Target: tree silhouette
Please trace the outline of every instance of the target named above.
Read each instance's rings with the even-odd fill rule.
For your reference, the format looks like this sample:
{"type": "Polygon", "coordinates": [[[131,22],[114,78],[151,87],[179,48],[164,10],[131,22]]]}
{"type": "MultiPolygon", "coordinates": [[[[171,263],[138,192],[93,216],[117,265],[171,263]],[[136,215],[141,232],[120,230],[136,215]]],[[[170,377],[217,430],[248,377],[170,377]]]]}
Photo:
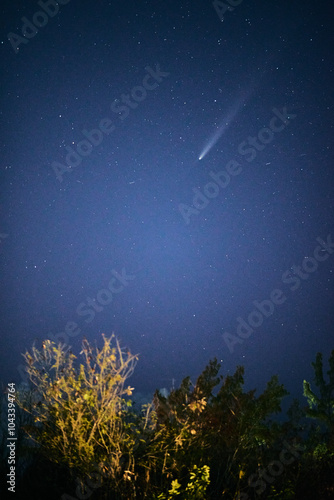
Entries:
{"type": "Polygon", "coordinates": [[[320,395],[318,396],[311,388],[310,383],[304,380],[303,383],[303,395],[307,398],[308,406],[306,413],[308,417],[317,419],[324,423],[328,429],[333,441],[334,433],[334,350],[333,350],[329,359],[329,369],[327,373],[329,380],[327,384],[324,378],[322,355],[321,353],[317,353],[315,362],[311,362],[315,372],[314,383],[318,387],[320,395]]]}

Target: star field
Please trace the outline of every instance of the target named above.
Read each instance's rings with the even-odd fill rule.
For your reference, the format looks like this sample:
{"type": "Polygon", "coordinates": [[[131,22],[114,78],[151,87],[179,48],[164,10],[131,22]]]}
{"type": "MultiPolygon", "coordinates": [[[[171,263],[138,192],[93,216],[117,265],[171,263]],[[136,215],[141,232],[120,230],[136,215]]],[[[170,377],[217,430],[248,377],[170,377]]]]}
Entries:
{"type": "Polygon", "coordinates": [[[319,350],[327,360],[333,345],[333,178],[333,56],[329,1],[319,7],[312,2],[278,4],[244,1],[222,12],[215,2],[118,2],[63,1],[59,2],[3,2],[0,52],[3,78],[0,107],[2,128],[0,249],[2,290],[1,313],[1,381],[21,380],[22,353],[44,337],[67,342],[79,353],[82,337],[100,342],[102,333],[115,333],[140,359],[130,384],[143,392],[166,386],[174,378],[177,385],[186,375],[197,376],[212,357],[222,360],[223,372],[233,372],[237,365],[245,364],[247,384],[260,388],[275,372],[293,395],[301,395],[303,379],[312,376],[310,364],[319,350]]]}

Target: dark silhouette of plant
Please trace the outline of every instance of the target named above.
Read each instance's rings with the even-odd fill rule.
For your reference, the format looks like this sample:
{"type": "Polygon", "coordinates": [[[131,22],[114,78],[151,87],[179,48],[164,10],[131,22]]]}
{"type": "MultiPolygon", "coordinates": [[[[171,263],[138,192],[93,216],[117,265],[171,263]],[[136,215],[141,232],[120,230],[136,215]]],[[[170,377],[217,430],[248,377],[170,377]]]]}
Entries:
{"type": "MultiPolygon", "coordinates": [[[[73,499],[72,492],[79,498],[88,498],[92,493],[88,485],[95,484],[92,498],[130,500],[139,498],[230,499],[245,499],[258,498],[260,483],[266,484],[261,494],[263,498],[311,498],[328,499],[333,491],[334,454],[327,436],[318,429],[312,428],[306,439],[306,427],[301,420],[304,414],[296,399],[290,408],[287,421],[281,423],[273,417],[280,412],[282,398],[288,394],[276,376],[271,377],[264,391],[258,396],[255,389],[244,391],[244,367],[238,366],[233,375],[219,375],[220,365],[216,359],[211,360],[193,385],[188,376],[166,398],[157,390],[152,401],[135,413],[129,399],[133,389],[125,383],[133,371],[138,357],[122,349],[117,339],[103,337],[103,348],[92,347],[84,338],[81,354],[82,363],[64,346],[46,340],[40,350],[35,347],[24,355],[34,390],[18,392],[19,405],[29,414],[30,422],[23,419],[24,428],[37,444],[36,450],[57,465],[57,480],[70,477],[69,486],[61,498],[73,499]],[[272,466],[282,459],[283,470],[278,474],[272,466]],[[75,477],[78,483],[76,488],[73,481],[75,477]]],[[[308,382],[304,382],[304,392],[309,404],[307,415],[324,423],[333,437],[334,350],[330,358],[329,383],[324,381],[322,355],[318,353],[314,364],[315,382],[320,394],[316,396],[308,382]]],[[[53,469],[48,466],[44,470],[48,473],[53,469]]],[[[46,480],[43,491],[48,491],[46,480]]]]}
{"type": "Polygon", "coordinates": [[[311,388],[311,384],[304,380],[303,383],[303,395],[307,398],[308,406],[305,410],[306,416],[317,421],[320,425],[311,428],[306,441],[307,452],[304,454],[302,468],[301,479],[299,487],[301,495],[302,494],[324,499],[334,498],[334,484],[333,480],[334,474],[334,349],[329,358],[328,382],[325,381],[323,370],[323,358],[321,353],[317,353],[315,361],[312,365],[314,369],[314,384],[318,389],[317,393],[311,388]]]}
{"type": "Polygon", "coordinates": [[[326,384],[323,373],[323,367],[322,354],[317,352],[316,361],[311,363],[315,373],[314,382],[318,389],[320,394],[318,397],[311,388],[310,383],[304,380],[303,385],[304,395],[307,399],[308,407],[306,410],[306,414],[308,417],[317,419],[324,423],[330,432],[332,439],[334,432],[334,350],[333,350],[329,359],[329,365],[330,367],[327,373],[329,380],[326,384]]]}
{"type": "Polygon", "coordinates": [[[218,375],[220,366],[215,358],[207,366],[193,387],[188,376],[183,381],[179,389],[174,390],[166,399],[157,391],[154,397],[157,431],[149,447],[152,468],[152,472],[160,470],[168,478],[178,479],[183,485],[188,470],[195,466],[209,465],[211,478],[211,494],[213,498],[225,490],[236,493],[247,470],[254,472],[254,468],[260,465],[263,447],[271,446],[278,437],[277,424],[272,425],[269,416],[281,411],[280,405],[282,397],[288,394],[275,376],[272,377],[262,395],[255,397],[255,389],[244,393],[244,368],[238,367],[234,375],[225,378],[218,375]],[[220,389],[214,390],[220,383],[220,389]]]}

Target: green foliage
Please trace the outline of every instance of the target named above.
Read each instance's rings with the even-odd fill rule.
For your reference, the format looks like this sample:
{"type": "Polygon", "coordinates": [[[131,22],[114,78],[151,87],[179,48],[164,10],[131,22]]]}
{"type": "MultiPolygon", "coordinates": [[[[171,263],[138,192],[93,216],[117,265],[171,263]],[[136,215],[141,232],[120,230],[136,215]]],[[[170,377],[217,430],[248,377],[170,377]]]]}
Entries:
{"type": "Polygon", "coordinates": [[[208,497],[206,497],[207,488],[210,483],[210,468],[205,465],[199,469],[195,464],[190,475],[190,479],[185,489],[183,491],[180,483],[176,480],[172,481],[172,486],[167,495],[162,493],[156,498],[159,500],[171,500],[181,495],[182,500],[204,500],[208,497]]]}
{"type": "Polygon", "coordinates": [[[271,486],[270,488],[270,492],[268,496],[268,500],[294,500],[295,498],[295,494],[294,485],[292,485],[290,481],[284,488],[284,490],[278,490],[275,486],[271,486]]]}
{"type": "MultiPolygon", "coordinates": [[[[80,498],[90,496],[88,484],[94,484],[99,476],[99,492],[94,492],[94,498],[106,499],[112,496],[121,500],[133,500],[137,498],[197,500],[257,498],[257,489],[264,480],[265,498],[274,499],[306,498],[304,492],[310,490],[315,499],[318,491],[331,491],[334,465],[334,454],[330,443],[318,428],[308,434],[306,450],[300,458],[292,457],[280,475],[271,474],[269,465],[280,459],[284,443],[300,442],[300,432],[305,430],[300,424],[303,413],[295,400],[288,411],[289,420],[281,424],[272,417],[281,411],[281,399],[288,394],[275,375],[271,378],[262,394],[257,395],[255,390],[244,390],[244,368],[239,365],[233,375],[219,376],[220,366],[216,359],[212,359],[193,385],[189,376],[166,397],[156,391],[153,400],[136,413],[132,408],[131,396],[132,388],[126,385],[127,379],[132,373],[138,358],[127,351],[122,350],[117,339],[113,337],[103,339],[102,349],[91,347],[87,340],[83,341],[80,361],[64,346],[45,341],[40,350],[35,347],[24,355],[34,390],[18,394],[19,404],[30,416],[23,427],[38,444],[35,448],[77,479],[76,486],[64,493],[63,498],[74,498],[73,493],[80,498]]],[[[329,382],[325,382],[322,370],[322,358],[319,353],[314,364],[316,384],[320,395],[315,394],[308,383],[304,381],[304,393],[309,403],[309,415],[323,421],[331,428],[333,415],[334,350],[330,359],[329,382]]]]}
{"type": "Polygon", "coordinates": [[[315,374],[314,380],[315,384],[318,388],[320,394],[318,396],[311,388],[310,383],[304,380],[303,385],[304,390],[303,394],[307,398],[308,406],[306,413],[308,417],[317,419],[324,423],[332,435],[334,434],[334,350],[333,350],[329,359],[329,364],[330,368],[327,372],[329,380],[327,384],[324,378],[323,371],[322,353],[317,353],[316,357],[316,361],[312,363],[315,374]]]}
{"type": "Polygon", "coordinates": [[[255,390],[244,392],[244,368],[239,366],[234,374],[225,378],[218,376],[220,366],[215,358],[209,364],[198,378],[196,384],[192,386],[189,377],[183,380],[179,389],[173,390],[167,399],[156,391],[154,402],[157,419],[157,429],[154,440],[149,444],[148,449],[153,471],[161,470],[166,478],[170,476],[182,480],[186,472],[196,466],[209,465],[212,475],[212,480],[219,492],[227,487],[231,490],[237,491],[242,478],[256,468],[261,460],[263,446],[270,446],[277,438],[277,425],[270,425],[269,416],[280,411],[281,398],[288,394],[275,376],[269,381],[265,390],[259,397],[255,398],[255,390]],[[243,474],[239,475],[242,467],[243,474]]]}
{"type": "Polygon", "coordinates": [[[48,457],[54,462],[66,465],[80,478],[88,478],[97,462],[104,468],[104,475],[116,485],[125,474],[131,474],[133,466],[133,450],[135,439],[132,423],[127,421],[127,406],[122,396],[131,395],[132,388],[124,386],[126,379],[132,374],[137,358],[128,352],[123,352],[118,341],[112,346],[113,336],[109,338],[103,337],[103,349],[92,348],[86,339],[83,342],[81,354],[84,360],[83,364],[75,363],[76,357],[62,345],[57,346],[49,340],[44,341],[40,351],[34,345],[31,353],[26,352],[24,356],[30,378],[35,387],[32,401],[24,397],[19,401],[22,407],[33,415],[35,424],[28,429],[31,436],[37,441],[48,457]]]}

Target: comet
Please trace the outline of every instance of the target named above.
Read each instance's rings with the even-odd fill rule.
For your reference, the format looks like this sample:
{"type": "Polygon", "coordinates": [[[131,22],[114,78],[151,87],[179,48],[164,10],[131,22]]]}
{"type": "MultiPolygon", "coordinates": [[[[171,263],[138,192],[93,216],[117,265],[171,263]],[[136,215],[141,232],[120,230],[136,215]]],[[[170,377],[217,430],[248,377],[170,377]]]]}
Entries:
{"type": "Polygon", "coordinates": [[[202,151],[198,159],[202,160],[206,155],[218,141],[223,134],[227,127],[228,126],[224,123],[223,123],[214,134],[212,137],[205,146],[202,151]]]}
{"type": "Polygon", "coordinates": [[[202,160],[219,140],[222,136],[227,130],[236,117],[245,101],[246,101],[250,93],[248,93],[244,98],[240,99],[235,103],[233,107],[229,109],[221,123],[218,128],[211,137],[205,145],[198,158],[198,160],[202,160]]]}

